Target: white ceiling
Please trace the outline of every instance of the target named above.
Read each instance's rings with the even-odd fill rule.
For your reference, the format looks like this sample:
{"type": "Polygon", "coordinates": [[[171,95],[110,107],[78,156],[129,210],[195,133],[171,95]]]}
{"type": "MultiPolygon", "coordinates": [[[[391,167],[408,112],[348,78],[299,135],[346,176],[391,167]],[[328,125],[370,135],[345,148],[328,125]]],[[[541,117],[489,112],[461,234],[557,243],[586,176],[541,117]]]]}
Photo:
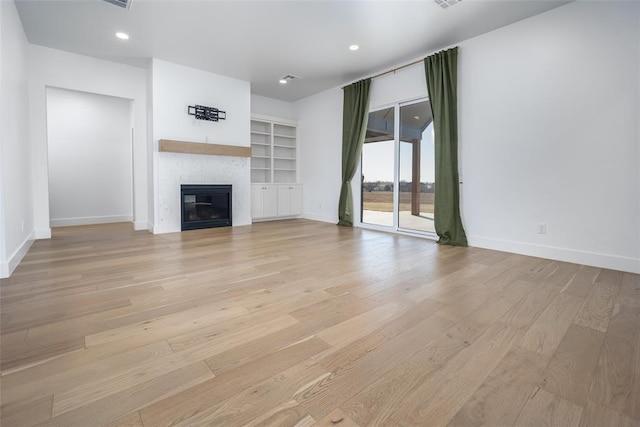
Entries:
{"type": "Polygon", "coordinates": [[[465,0],[445,10],[430,0],[398,1],[301,1],[133,0],[129,10],[98,0],[15,0],[28,39],[31,43],[143,67],[152,57],[228,76],[250,81],[252,93],[282,100],[293,101],[383,70],[475,36],[562,5],[569,1],[523,0],[465,0]],[[287,74],[297,75],[301,78],[285,85],[278,84],[279,78],[287,74]],[[132,37],[127,41],[118,40],[114,34],[122,30],[132,37]],[[347,47],[357,43],[361,49],[352,53],[347,47]]]}

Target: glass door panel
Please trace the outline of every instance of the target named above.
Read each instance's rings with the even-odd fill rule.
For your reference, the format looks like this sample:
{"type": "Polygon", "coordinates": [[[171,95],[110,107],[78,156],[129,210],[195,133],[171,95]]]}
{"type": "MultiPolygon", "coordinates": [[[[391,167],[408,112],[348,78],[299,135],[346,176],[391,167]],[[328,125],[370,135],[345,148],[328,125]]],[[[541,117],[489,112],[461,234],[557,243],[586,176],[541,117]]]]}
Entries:
{"type": "Polygon", "coordinates": [[[398,181],[399,196],[397,208],[398,214],[398,228],[422,232],[435,233],[433,209],[435,185],[435,171],[432,114],[428,100],[400,106],[400,121],[398,181]]]}
{"type": "Polygon", "coordinates": [[[361,180],[362,184],[361,191],[361,219],[362,223],[394,227],[394,189],[395,183],[394,174],[395,142],[394,127],[395,111],[393,107],[369,113],[366,133],[362,153],[361,167],[362,173],[361,180]]]}

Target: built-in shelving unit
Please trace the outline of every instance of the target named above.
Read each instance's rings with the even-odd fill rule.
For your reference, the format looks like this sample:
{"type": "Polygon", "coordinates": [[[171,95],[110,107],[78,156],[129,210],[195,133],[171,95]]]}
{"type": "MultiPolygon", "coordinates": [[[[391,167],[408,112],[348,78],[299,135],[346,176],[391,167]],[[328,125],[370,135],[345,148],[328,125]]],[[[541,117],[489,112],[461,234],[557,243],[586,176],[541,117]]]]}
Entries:
{"type": "Polygon", "coordinates": [[[302,213],[302,185],[297,183],[297,130],[295,124],[264,117],[253,117],[251,121],[251,170],[252,192],[252,219],[257,220],[267,220],[297,216],[302,213]]]}
{"type": "Polygon", "coordinates": [[[295,124],[282,122],[254,117],[251,121],[251,143],[252,155],[251,178],[252,183],[297,183],[297,134],[295,124]]]}

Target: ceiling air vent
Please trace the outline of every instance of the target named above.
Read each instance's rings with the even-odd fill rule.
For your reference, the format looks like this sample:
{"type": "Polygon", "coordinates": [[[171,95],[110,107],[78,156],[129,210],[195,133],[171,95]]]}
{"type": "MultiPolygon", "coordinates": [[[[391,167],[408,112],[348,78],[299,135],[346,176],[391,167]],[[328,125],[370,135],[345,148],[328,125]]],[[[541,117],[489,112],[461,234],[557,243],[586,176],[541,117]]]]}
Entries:
{"type": "Polygon", "coordinates": [[[440,6],[441,8],[446,9],[462,1],[463,0],[434,0],[436,4],[440,6]]]}
{"type": "Polygon", "coordinates": [[[132,0],[102,0],[104,1],[115,5],[129,10],[131,3],[132,0]]]}
{"type": "Polygon", "coordinates": [[[290,81],[297,79],[299,79],[299,77],[294,75],[288,74],[284,76],[283,76],[279,79],[279,83],[282,84],[286,84],[290,81]]]}

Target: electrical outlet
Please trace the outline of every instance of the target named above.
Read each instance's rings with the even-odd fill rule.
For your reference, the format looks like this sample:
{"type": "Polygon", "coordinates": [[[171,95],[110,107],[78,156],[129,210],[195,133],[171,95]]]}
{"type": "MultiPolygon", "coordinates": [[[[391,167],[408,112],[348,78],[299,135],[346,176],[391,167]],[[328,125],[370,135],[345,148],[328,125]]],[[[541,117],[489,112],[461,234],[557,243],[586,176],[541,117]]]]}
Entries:
{"type": "Polygon", "coordinates": [[[545,223],[539,223],[537,227],[538,233],[539,234],[546,234],[547,232],[547,224],[545,223]]]}

